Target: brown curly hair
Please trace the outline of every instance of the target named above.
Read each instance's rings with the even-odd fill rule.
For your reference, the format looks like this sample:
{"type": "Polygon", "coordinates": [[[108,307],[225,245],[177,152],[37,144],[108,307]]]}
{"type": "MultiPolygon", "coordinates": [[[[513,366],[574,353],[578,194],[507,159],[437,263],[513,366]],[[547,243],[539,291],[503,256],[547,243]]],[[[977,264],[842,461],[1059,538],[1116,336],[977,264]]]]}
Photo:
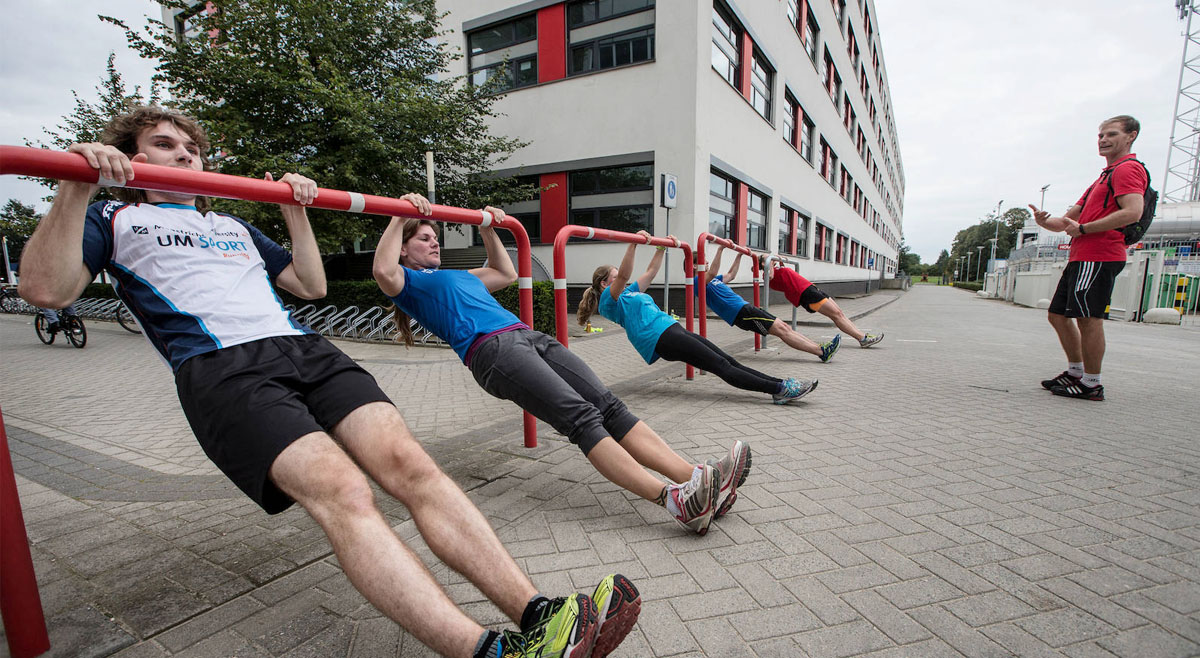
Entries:
{"type": "MultiPolygon", "coordinates": [[[[155,106],[141,106],[133,108],[129,113],[113,118],[105,128],[101,140],[104,144],[114,146],[122,152],[131,157],[138,153],[137,139],[147,128],[152,128],[165,121],[169,122],[194,141],[197,145],[204,170],[210,170],[210,162],[207,156],[211,146],[204,129],[192,118],[176,110],[155,106]]],[[[146,194],[144,190],[120,187],[111,191],[119,199],[128,203],[141,203],[146,201],[146,194]]],[[[196,202],[197,209],[201,212],[207,211],[209,204],[207,197],[197,197],[196,202]]]]}

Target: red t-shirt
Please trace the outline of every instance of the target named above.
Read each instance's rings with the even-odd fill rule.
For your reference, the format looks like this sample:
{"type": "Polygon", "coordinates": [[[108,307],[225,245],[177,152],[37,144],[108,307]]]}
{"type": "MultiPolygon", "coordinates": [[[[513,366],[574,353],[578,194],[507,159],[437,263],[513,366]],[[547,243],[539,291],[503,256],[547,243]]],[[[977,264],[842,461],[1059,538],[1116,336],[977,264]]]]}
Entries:
{"type": "Polygon", "coordinates": [[[769,282],[769,287],[774,290],[783,292],[788,301],[794,306],[799,306],[801,294],[813,284],[808,280],[791,269],[779,266],[775,266],[772,271],[772,275],[769,282]]]}
{"type": "MultiPolygon", "coordinates": [[[[1130,194],[1144,194],[1148,183],[1145,170],[1135,160],[1136,154],[1130,154],[1102,171],[1100,178],[1080,198],[1077,204],[1083,206],[1078,221],[1082,225],[1101,219],[1120,209],[1115,197],[1130,194]],[[1113,194],[1108,194],[1107,176],[1111,176],[1113,194]]],[[[1123,233],[1119,230],[1108,230],[1095,233],[1088,233],[1072,239],[1069,260],[1094,262],[1125,261],[1127,257],[1123,233]]]]}

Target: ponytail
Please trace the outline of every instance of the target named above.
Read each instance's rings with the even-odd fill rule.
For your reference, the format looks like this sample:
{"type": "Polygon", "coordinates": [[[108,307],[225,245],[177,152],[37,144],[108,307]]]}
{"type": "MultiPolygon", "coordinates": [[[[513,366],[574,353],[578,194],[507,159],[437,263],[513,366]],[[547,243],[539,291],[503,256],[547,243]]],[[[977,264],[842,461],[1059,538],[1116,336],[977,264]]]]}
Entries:
{"type": "Polygon", "coordinates": [[[597,311],[600,297],[604,290],[603,283],[613,268],[609,265],[602,265],[594,271],[590,288],[585,290],[577,311],[577,321],[580,326],[586,326],[591,316],[597,311]]]}
{"type": "Polygon", "coordinates": [[[398,331],[397,340],[404,343],[406,347],[411,347],[415,344],[412,333],[411,318],[396,305],[392,304],[393,320],[398,331]]]}

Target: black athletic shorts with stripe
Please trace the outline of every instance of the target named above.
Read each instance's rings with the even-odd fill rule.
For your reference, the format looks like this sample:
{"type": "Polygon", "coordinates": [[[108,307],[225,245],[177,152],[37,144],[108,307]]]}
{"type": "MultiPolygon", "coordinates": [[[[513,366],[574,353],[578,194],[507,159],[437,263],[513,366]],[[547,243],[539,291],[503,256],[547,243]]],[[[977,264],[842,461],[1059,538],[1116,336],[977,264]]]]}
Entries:
{"type": "Polygon", "coordinates": [[[1107,319],[1115,280],[1125,265],[1124,261],[1091,262],[1087,261],[1071,261],[1065,268],[1049,307],[1048,312],[1071,318],[1085,317],[1107,319]]]}
{"type": "Polygon", "coordinates": [[[745,330],[754,332],[765,336],[769,334],[770,329],[776,317],[764,309],[755,306],[751,304],[745,304],[740,310],[735,318],[733,326],[745,330]]]}

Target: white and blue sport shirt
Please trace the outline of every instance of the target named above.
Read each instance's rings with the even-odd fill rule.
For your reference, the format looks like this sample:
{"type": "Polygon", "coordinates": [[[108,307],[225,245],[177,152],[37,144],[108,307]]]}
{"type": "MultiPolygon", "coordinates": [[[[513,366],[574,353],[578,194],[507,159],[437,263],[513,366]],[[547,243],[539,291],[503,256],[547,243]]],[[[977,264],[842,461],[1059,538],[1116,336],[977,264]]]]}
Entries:
{"type": "Polygon", "coordinates": [[[239,218],[217,212],[200,213],[192,205],[107,202],[92,203],[87,210],[83,243],[83,259],[93,276],[106,269],[113,278],[115,291],[139,321],[147,338],[175,372],[186,359],[211,351],[269,337],[314,333],[293,319],[275,292],[273,281],[292,261],[291,253],[239,218]]]}

